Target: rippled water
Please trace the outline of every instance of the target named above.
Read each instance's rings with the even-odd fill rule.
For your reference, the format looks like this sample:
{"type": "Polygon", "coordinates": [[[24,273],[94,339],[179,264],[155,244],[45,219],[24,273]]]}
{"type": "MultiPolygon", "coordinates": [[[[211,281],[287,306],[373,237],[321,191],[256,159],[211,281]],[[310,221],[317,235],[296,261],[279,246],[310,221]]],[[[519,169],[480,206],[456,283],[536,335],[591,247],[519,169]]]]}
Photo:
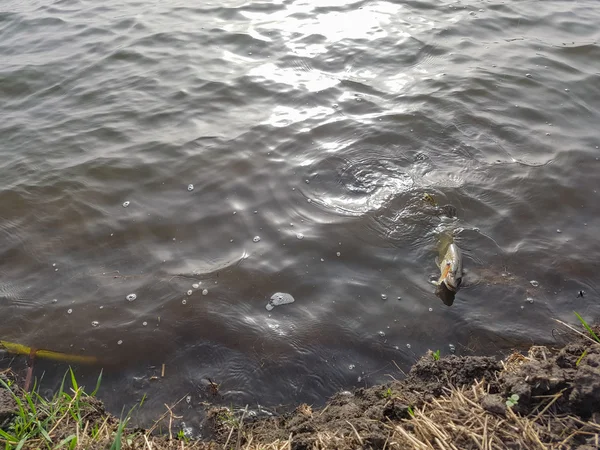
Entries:
{"type": "MultiPolygon", "coordinates": [[[[106,361],[103,397],[114,410],[148,392],[148,417],[187,393],[192,394],[188,416],[201,400],[271,407],[303,401],[318,404],[336,390],[382,381],[410,363],[427,348],[464,353],[497,352],[535,342],[550,342],[554,316],[572,321],[572,309],[589,318],[598,313],[600,137],[600,11],[597,1],[251,1],[3,1],[0,11],[0,338],[55,350],[95,355],[106,361]],[[457,230],[468,281],[450,308],[433,295],[437,235],[443,230],[457,230]],[[454,220],[435,214],[422,202],[425,192],[458,210],[454,220]],[[292,295],[295,301],[266,309],[275,293],[292,295]],[[219,382],[221,399],[206,394],[207,379],[219,382]],[[150,380],[165,363],[165,378],[150,380]]],[[[56,382],[67,366],[40,362],[36,373],[56,382]]],[[[82,377],[97,375],[100,367],[79,368],[82,377]]]]}

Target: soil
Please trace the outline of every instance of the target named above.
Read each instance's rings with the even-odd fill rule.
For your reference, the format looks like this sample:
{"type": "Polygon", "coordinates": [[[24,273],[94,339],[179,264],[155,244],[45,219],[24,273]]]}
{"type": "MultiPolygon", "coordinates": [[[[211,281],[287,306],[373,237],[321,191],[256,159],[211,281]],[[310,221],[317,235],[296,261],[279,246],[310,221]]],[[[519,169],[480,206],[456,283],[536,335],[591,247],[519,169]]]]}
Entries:
{"type": "MultiPolygon", "coordinates": [[[[339,393],[332,398],[322,410],[314,411],[307,405],[300,405],[293,414],[244,423],[245,434],[260,442],[286,441],[291,435],[291,449],[298,450],[321,448],[318,435],[358,435],[354,447],[349,447],[346,440],[339,448],[377,449],[390,448],[390,425],[404,420],[410,423],[411,411],[438,397],[448,394],[448,387],[468,387],[485,379],[488,393],[479,402],[488,413],[500,416],[507,415],[507,398],[516,393],[520,398],[511,410],[523,416],[540,413],[541,400],[557,397],[544,413],[555,416],[572,416],[571,430],[565,430],[563,421],[557,422],[561,429],[544,430],[541,434],[544,444],[556,446],[565,439],[565,433],[581,431],[583,425],[576,420],[600,424],[600,345],[580,339],[561,348],[532,347],[527,357],[516,352],[503,363],[493,358],[472,356],[463,357],[451,356],[436,360],[431,353],[422,357],[413,367],[405,379],[370,388],[339,393]]],[[[560,448],[596,448],[600,427],[588,436],[584,435],[560,448]]],[[[222,443],[227,439],[228,430],[220,426],[218,418],[219,410],[213,410],[212,417],[216,433],[215,440],[222,443]]],[[[519,448],[519,440],[516,435],[514,443],[505,442],[506,448],[519,448]]],[[[459,448],[480,448],[473,442],[465,442],[459,448]]],[[[330,442],[326,448],[338,448],[330,442]]]]}
{"type": "MultiPolygon", "coordinates": [[[[403,379],[372,387],[342,392],[333,396],[323,408],[317,410],[306,404],[299,405],[294,412],[274,417],[258,418],[221,408],[209,408],[204,429],[212,429],[211,441],[182,443],[167,436],[151,436],[152,448],[242,448],[341,449],[437,448],[480,449],[473,432],[452,433],[452,429],[468,428],[470,423],[482,423],[482,416],[486,415],[483,436],[497,434],[503,438],[487,448],[547,448],[587,450],[600,447],[600,345],[576,335],[569,343],[559,348],[531,347],[527,355],[516,353],[501,361],[491,357],[471,356],[450,356],[439,359],[431,352],[423,356],[403,379]],[[443,398],[449,406],[458,394],[465,406],[443,410],[432,423],[455,415],[446,437],[448,446],[419,446],[416,439],[428,439],[418,424],[429,417],[436,417],[436,408],[442,409],[443,398]],[[519,396],[512,406],[507,406],[507,399],[515,394],[519,396]],[[518,432],[516,424],[525,424],[526,432],[518,432]],[[502,432],[494,427],[510,427],[502,432]]],[[[16,409],[15,402],[6,390],[0,388],[0,427],[4,428],[16,409]]],[[[90,405],[88,421],[101,423],[108,416],[99,401],[90,405]]],[[[141,442],[143,430],[129,430],[131,439],[123,448],[144,448],[148,435],[141,442]]],[[[107,448],[111,446],[98,441],[88,448],[107,448]]],[[[109,421],[115,425],[119,422],[111,417],[109,421]]]]}

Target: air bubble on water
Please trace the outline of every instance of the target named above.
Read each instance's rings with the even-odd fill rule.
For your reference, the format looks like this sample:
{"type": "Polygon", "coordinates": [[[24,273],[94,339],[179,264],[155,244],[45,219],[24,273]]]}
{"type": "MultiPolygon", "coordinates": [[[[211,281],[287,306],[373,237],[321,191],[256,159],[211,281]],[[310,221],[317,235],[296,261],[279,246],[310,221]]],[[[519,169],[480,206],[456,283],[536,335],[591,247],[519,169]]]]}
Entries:
{"type": "Polygon", "coordinates": [[[537,287],[539,286],[539,282],[535,280],[531,280],[530,283],[533,287],[537,287]]]}
{"type": "Polygon", "coordinates": [[[60,269],[57,268],[55,268],[55,272],[56,272],[60,269]]]}
{"type": "Polygon", "coordinates": [[[534,299],[531,297],[527,297],[526,300],[528,303],[532,304],[534,303],[534,299]]]}
{"type": "Polygon", "coordinates": [[[118,343],[116,344],[120,345],[124,342],[121,340],[120,340],[116,342],[118,343]]]}
{"type": "Polygon", "coordinates": [[[304,239],[304,235],[301,233],[299,233],[296,235],[297,239],[301,240],[304,239]]]}
{"type": "Polygon", "coordinates": [[[188,290],[187,293],[188,296],[191,296],[193,292],[192,290],[188,290]]]}
{"type": "Polygon", "coordinates": [[[189,184],[187,188],[190,192],[194,190],[194,186],[193,184],[189,184]]]}
{"type": "Polygon", "coordinates": [[[385,337],[385,332],[383,331],[379,331],[378,334],[380,337],[385,337]]]}
{"type": "Polygon", "coordinates": [[[353,370],[355,367],[355,365],[353,364],[351,364],[348,366],[349,370],[353,370]]]}
{"type": "Polygon", "coordinates": [[[256,210],[252,212],[255,214],[256,214],[259,212],[256,210]]]}
{"type": "Polygon", "coordinates": [[[381,294],[381,299],[383,300],[387,300],[387,295],[385,294],[381,294]]]}
{"type": "Polygon", "coordinates": [[[406,344],[406,346],[409,350],[411,348],[411,344],[406,344]]]}
{"type": "Polygon", "coordinates": [[[53,299],[52,302],[53,303],[57,303],[58,300],[57,299],[53,299]]]}
{"type": "Polygon", "coordinates": [[[194,283],[193,285],[192,283],[192,288],[197,289],[199,288],[200,284],[198,283],[194,283]]]}
{"type": "Polygon", "coordinates": [[[258,242],[261,240],[260,236],[256,235],[258,236],[256,236],[253,238],[253,242],[257,243],[258,242]]]}
{"type": "Polygon", "coordinates": [[[341,256],[341,252],[337,252],[336,254],[338,258],[339,257],[341,256]]]}
{"type": "Polygon", "coordinates": [[[186,395],[186,401],[189,405],[191,402],[192,398],[189,394],[187,397],[186,395]]]}
{"type": "Polygon", "coordinates": [[[73,310],[72,309],[68,309],[67,312],[67,314],[72,314],[73,310]]]}
{"type": "Polygon", "coordinates": [[[357,379],[357,382],[361,382],[362,378],[360,375],[357,379]]]}
{"type": "Polygon", "coordinates": [[[449,349],[451,353],[455,353],[456,349],[454,345],[453,344],[449,344],[449,349]]]}
{"type": "Polygon", "coordinates": [[[184,305],[186,305],[187,304],[187,300],[185,299],[183,299],[181,303],[184,305]]]}
{"type": "Polygon", "coordinates": [[[204,296],[208,295],[208,289],[204,289],[202,292],[203,297],[204,296]]]}
{"type": "Polygon", "coordinates": [[[397,298],[398,301],[401,301],[402,299],[401,295],[400,297],[399,295],[397,298]]]}
{"type": "Polygon", "coordinates": [[[93,327],[97,327],[99,326],[99,322],[97,321],[92,321],[91,324],[93,327]]]}
{"type": "Polygon", "coordinates": [[[320,261],[323,262],[325,261],[324,258],[320,258],[320,261]]]}
{"type": "Polygon", "coordinates": [[[131,302],[135,300],[136,300],[137,296],[135,293],[131,293],[126,296],[126,299],[131,302]]]}
{"type": "Polygon", "coordinates": [[[147,326],[148,324],[145,320],[142,324],[143,326],[147,326]]]}
{"type": "Polygon", "coordinates": [[[557,233],[561,233],[563,232],[559,229],[557,229],[556,231],[557,233]]]}
{"type": "Polygon", "coordinates": [[[529,72],[528,74],[527,72],[526,77],[531,78],[532,78],[532,76],[529,72]]]}
{"type": "Polygon", "coordinates": [[[100,308],[98,309],[102,309],[105,307],[102,305],[98,307],[100,308]]]}
{"type": "Polygon", "coordinates": [[[433,310],[434,309],[430,307],[429,310],[429,312],[432,312],[433,310]]]}
{"type": "Polygon", "coordinates": [[[305,182],[306,184],[310,184],[310,180],[306,179],[305,182]]]}
{"type": "Polygon", "coordinates": [[[312,201],[309,197],[307,200],[308,203],[311,203],[312,201]]]}
{"type": "Polygon", "coordinates": [[[524,309],[524,306],[521,306],[521,309],[524,309]]]}
{"type": "Polygon", "coordinates": [[[276,306],[292,303],[295,301],[294,297],[290,294],[286,293],[278,292],[273,294],[265,308],[270,311],[276,306]]]}
{"type": "Polygon", "coordinates": [[[56,267],[56,263],[53,263],[52,266],[55,267],[56,267]]]}
{"type": "Polygon", "coordinates": [[[121,205],[125,208],[126,208],[130,205],[130,201],[126,201],[121,205]]]}

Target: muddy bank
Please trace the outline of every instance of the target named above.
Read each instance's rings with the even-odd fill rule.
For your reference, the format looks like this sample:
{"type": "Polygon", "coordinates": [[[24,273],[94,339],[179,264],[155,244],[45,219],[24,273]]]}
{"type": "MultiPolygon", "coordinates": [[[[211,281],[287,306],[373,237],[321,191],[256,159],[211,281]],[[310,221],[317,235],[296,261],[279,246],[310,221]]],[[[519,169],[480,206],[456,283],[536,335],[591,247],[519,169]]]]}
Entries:
{"type": "MultiPolygon", "coordinates": [[[[554,348],[533,346],[526,354],[514,353],[501,360],[489,357],[467,356],[449,356],[440,359],[430,352],[422,357],[407,374],[398,373],[398,379],[382,385],[339,393],[331,398],[322,409],[314,409],[308,404],[299,405],[294,412],[276,417],[257,418],[249,411],[207,407],[208,412],[204,430],[210,430],[210,441],[191,441],[177,431],[178,416],[168,410],[152,430],[126,429],[121,438],[117,434],[119,421],[106,413],[101,403],[92,398],[82,398],[86,413],[80,420],[63,423],[51,431],[61,433],[53,437],[53,443],[74,434],[80,435],[77,448],[109,448],[118,437],[122,442],[122,448],[187,448],[191,449],[224,448],[289,448],[298,450],[319,449],[484,449],[570,449],[587,450],[600,448],[600,344],[573,333],[568,344],[554,348]],[[90,436],[89,430],[103,427],[102,438],[90,436]]],[[[6,389],[0,389],[0,427],[8,432],[18,416],[14,399],[6,389]]],[[[41,448],[25,444],[22,448],[41,448]]]]}

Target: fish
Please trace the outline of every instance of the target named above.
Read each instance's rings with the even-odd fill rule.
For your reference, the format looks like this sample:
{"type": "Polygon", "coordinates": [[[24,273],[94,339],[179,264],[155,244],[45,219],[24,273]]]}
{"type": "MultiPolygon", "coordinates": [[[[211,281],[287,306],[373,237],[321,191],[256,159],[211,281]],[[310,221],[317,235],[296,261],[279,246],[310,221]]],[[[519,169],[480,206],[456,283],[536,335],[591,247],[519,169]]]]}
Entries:
{"type": "Polygon", "coordinates": [[[448,307],[452,305],[456,294],[459,290],[461,286],[463,277],[463,273],[462,252],[455,242],[451,239],[441,239],[439,269],[440,267],[440,278],[434,283],[437,287],[436,294],[448,307]]]}

